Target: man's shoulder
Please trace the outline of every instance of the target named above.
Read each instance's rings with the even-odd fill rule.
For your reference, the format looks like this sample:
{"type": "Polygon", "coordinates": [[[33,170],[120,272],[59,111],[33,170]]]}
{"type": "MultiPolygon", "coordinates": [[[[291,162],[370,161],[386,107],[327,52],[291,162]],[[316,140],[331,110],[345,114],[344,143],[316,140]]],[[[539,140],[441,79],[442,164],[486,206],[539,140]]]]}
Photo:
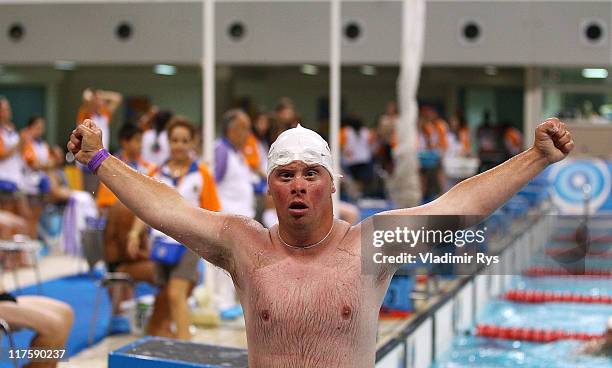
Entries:
{"type": "Polygon", "coordinates": [[[239,250],[244,251],[248,260],[255,253],[262,251],[269,250],[272,245],[270,230],[261,225],[258,221],[246,216],[223,214],[226,216],[223,228],[232,237],[234,242],[239,250]]]}
{"type": "Polygon", "coordinates": [[[234,234],[238,237],[242,236],[243,232],[247,236],[262,235],[269,238],[269,230],[260,223],[254,219],[247,216],[240,215],[220,212],[225,218],[224,231],[230,232],[234,234]]]}
{"type": "Polygon", "coordinates": [[[345,221],[344,220],[336,219],[337,229],[338,235],[338,243],[341,248],[349,248],[353,249],[359,246],[361,237],[361,224],[352,225],[345,221]]]}

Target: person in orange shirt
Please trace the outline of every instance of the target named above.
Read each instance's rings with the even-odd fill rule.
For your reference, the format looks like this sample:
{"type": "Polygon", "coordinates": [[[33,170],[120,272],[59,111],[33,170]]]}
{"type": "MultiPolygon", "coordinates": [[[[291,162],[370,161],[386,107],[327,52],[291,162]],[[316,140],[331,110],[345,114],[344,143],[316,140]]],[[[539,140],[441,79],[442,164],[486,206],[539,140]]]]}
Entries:
{"type": "MultiPolygon", "coordinates": [[[[156,166],[142,159],[141,154],[143,132],[141,128],[131,123],[126,123],[121,128],[119,132],[119,138],[121,149],[122,150],[115,155],[120,159],[137,171],[144,174],[151,172],[156,166]]],[[[100,184],[97,191],[96,198],[96,203],[99,209],[103,212],[115,204],[118,200],[114,195],[104,184],[100,184]]]]}
{"type": "Polygon", "coordinates": [[[442,155],[448,147],[448,132],[449,130],[448,125],[445,120],[441,118],[435,108],[426,105],[421,107],[421,115],[427,127],[426,130],[431,137],[430,141],[442,155]]]}
{"type": "Polygon", "coordinates": [[[258,142],[256,136],[252,133],[250,133],[242,150],[242,152],[250,169],[256,174],[260,177],[265,177],[260,165],[261,161],[258,148],[257,146],[258,142]]]}
{"type": "MultiPolygon", "coordinates": [[[[198,279],[197,267],[199,256],[186,248],[176,240],[157,230],[153,229],[150,235],[152,246],[151,257],[155,262],[155,281],[161,288],[156,298],[154,309],[148,328],[148,334],[181,339],[191,339],[189,330],[190,316],[187,300],[198,279]],[[173,321],[177,330],[172,333],[170,326],[173,321]]],[[[165,184],[176,189],[182,197],[194,206],[213,211],[221,211],[221,206],[215,182],[206,165],[193,159],[190,153],[193,148],[195,131],[192,123],[184,117],[177,116],[172,119],[167,128],[170,146],[170,158],[165,164],[153,171],[150,175],[165,184]]],[[[142,234],[146,226],[139,220],[134,223],[129,234],[128,252],[133,255],[138,252],[142,234]]]]}
{"type": "Polygon", "coordinates": [[[340,132],[340,139],[341,155],[342,161],[356,185],[356,189],[360,195],[368,196],[372,192],[371,188],[371,184],[373,177],[372,154],[372,135],[369,128],[365,127],[361,118],[354,115],[348,115],[342,120],[343,126],[340,132]]]}
{"type": "Polygon", "coordinates": [[[511,123],[507,122],[502,124],[504,145],[506,149],[508,157],[514,156],[521,152],[523,148],[523,138],[521,132],[510,124],[511,123]]]}
{"type": "Polygon", "coordinates": [[[251,171],[255,198],[255,213],[254,218],[260,221],[262,212],[264,211],[267,183],[265,172],[265,168],[267,164],[267,158],[263,152],[264,150],[267,151],[267,149],[262,148],[262,143],[258,138],[255,132],[250,133],[242,150],[242,153],[245,158],[247,164],[251,171]]]}
{"type": "Polygon", "coordinates": [[[50,168],[51,166],[49,162],[50,154],[50,150],[49,146],[42,138],[45,131],[45,118],[38,116],[34,116],[29,119],[25,129],[29,130],[28,138],[25,142],[22,152],[24,162],[27,164],[30,169],[35,170],[44,171],[50,168]]]}
{"type": "Polygon", "coordinates": [[[109,130],[112,116],[121,103],[123,98],[121,94],[117,92],[101,90],[93,90],[88,88],[83,91],[82,99],[82,103],[79,109],[76,120],[77,125],[81,124],[86,119],[92,119],[107,137],[103,141],[104,148],[109,149],[109,130]]]}
{"type": "MultiPolygon", "coordinates": [[[[106,222],[104,230],[104,258],[108,272],[120,272],[127,273],[136,281],[142,281],[153,283],[154,265],[149,259],[148,249],[145,245],[146,237],[143,233],[142,246],[135,254],[128,253],[128,234],[135,220],[134,214],[124,206],[104,184],[100,184],[97,192],[96,203],[102,216],[106,217],[106,222]]],[[[154,166],[140,158],[141,146],[143,132],[141,128],[131,123],[125,123],[119,131],[119,139],[122,150],[115,155],[121,160],[137,171],[146,174],[153,170],[154,166]]],[[[124,284],[119,284],[109,287],[108,291],[111,298],[113,316],[111,320],[111,331],[116,332],[125,332],[127,324],[122,320],[120,306],[121,302],[132,298],[133,294],[132,288],[124,284]]]]}
{"type": "MultiPolygon", "coordinates": [[[[88,88],[83,91],[82,99],[82,103],[78,111],[76,121],[77,126],[81,124],[85,119],[90,119],[95,122],[106,135],[103,141],[104,148],[109,150],[110,138],[110,125],[112,120],[112,116],[115,111],[122,102],[122,96],[120,93],[101,90],[93,90],[88,88]]],[[[98,186],[99,180],[84,167],[76,163],[83,173],[83,189],[87,192],[93,193],[98,186]]]]}
{"type": "Polygon", "coordinates": [[[448,140],[448,124],[442,119],[434,108],[427,105],[420,107],[418,144],[417,145],[421,166],[420,171],[421,185],[424,200],[428,201],[433,199],[443,192],[445,187],[445,177],[442,168],[441,160],[449,145],[448,140]]]}
{"type": "Polygon", "coordinates": [[[450,132],[454,141],[453,149],[451,154],[457,154],[461,156],[469,156],[471,153],[471,139],[468,124],[464,116],[461,112],[457,112],[449,119],[450,127],[450,132]]]}

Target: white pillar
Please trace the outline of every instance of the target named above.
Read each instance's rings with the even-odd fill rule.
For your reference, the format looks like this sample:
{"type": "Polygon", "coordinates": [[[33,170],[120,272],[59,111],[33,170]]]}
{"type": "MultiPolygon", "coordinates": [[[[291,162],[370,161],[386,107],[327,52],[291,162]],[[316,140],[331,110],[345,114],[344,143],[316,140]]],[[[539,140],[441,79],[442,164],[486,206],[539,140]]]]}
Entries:
{"type": "MultiPolygon", "coordinates": [[[[214,68],[215,64],[214,45],[214,0],[202,0],[202,56],[201,60],[202,64],[202,120],[202,139],[204,160],[210,170],[214,170],[214,156],[215,113],[214,109],[215,97],[215,77],[214,68]]],[[[205,264],[205,287],[212,297],[215,293],[215,281],[216,277],[215,266],[207,262],[205,264]]]]}
{"type": "Polygon", "coordinates": [[[535,129],[542,117],[543,100],[542,79],[542,71],[540,67],[527,67],[525,71],[524,111],[523,134],[525,138],[524,141],[524,148],[528,148],[533,144],[535,137],[535,129]]]}
{"type": "Polygon", "coordinates": [[[420,76],[423,48],[426,16],[425,15],[426,7],[425,0],[404,0],[402,14],[402,38],[400,68],[400,74],[398,82],[398,104],[400,111],[400,117],[396,128],[398,144],[394,151],[395,168],[393,176],[388,180],[387,187],[389,193],[396,207],[404,208],[416,206],[420,203],[421,195],[416,147],[418,109],[416,97],[420,76]]]}
{"type": "MultiPolygon", "coordinates": [[[[341,82],[341,20],[341,5],[340,0],[331,0],[330,5],[330,81],[330,97],[329,102],[330,106],[329,137],[331,150],[334,161],[334,172],[340,173],[340,150],[339,145],[341,82]]],[[[336,177],[334,181],[336,192],[333,197],[335,205],[339,201],[340,179],[336,177]]],[[[338,207],[334,206],[335,210],[338,207]]]]}
{"type": "Polygon", "coordinates": [[[202,138],[204,160],[211,170],[214,164],[214,156],[215,122],[215,56],[215,43],[214,24],[215,0],[203,0],[202,9],[202,17],[203,21],[202,30],[202,92],[203,96],[202,109],[202,138]]]}

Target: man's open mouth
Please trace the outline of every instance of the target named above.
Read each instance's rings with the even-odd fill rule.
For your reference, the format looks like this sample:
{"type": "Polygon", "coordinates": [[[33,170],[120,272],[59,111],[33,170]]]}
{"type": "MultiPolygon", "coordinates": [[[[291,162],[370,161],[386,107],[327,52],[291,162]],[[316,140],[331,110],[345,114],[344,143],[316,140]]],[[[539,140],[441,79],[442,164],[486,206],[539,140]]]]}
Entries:
{"type": "Polygon", "coordinates": [[[292,202],[289,207],[289,209],[297,210],[306,209],[309,207],[304,203],[302,202],[292,202]]]}

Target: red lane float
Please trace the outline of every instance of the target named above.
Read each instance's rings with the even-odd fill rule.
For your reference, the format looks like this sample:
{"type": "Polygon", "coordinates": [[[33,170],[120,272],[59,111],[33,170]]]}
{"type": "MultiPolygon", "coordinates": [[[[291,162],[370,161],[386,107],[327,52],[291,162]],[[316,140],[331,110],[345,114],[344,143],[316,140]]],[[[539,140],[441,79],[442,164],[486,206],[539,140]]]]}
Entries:
{"type": "Polygon", "coordinates": [[[516,340],[539,342],[553,342],[553,341],[570,339],[579,340],[590,340],[604,337],[600,334],[590,334],[583,332],[566,331],[560,330],[541,329],[518,327],[504,327],[486,324],[478,324],[476,330],[476,335],[483,337],[516,340]]]}
{"type": "Polygon", "coordinates": [[[505,299],[516,302],[525,303],[563,302],[576,303],[599,304],[612,304],[612,295],[592,295],[578,294],[567,292],[558,292],[535,290],[508,290],[504,296],[505,299]]]}
{"type": "Polygon", "coordinates": [[[420,284],[427,282],[428,278],[428,275],[424,275],[421,274],[417,275],[416,276],[416,282],[420,284]]]}
{"type": "Polygon", "coordinates": [[[535,266],[527,269],[523,272],[524,275],[530,277],[558,276],[565,277],[577,277],[600,278],[612,278],[612,270],[604,269],[592,269],[586,270],[580,274],[573,272],[571,272],[563,268],[557,267],[547,267],[535,266]]]}

